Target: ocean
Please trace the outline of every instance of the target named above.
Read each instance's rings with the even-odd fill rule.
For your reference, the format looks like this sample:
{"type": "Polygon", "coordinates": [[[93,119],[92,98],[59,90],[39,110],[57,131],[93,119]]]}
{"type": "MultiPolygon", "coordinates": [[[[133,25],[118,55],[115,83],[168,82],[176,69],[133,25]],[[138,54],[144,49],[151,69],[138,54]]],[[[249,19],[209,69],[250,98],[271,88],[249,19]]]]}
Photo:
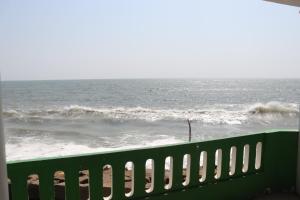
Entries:
{"type": "Polygon", "coordinates": [[[106,151],[154,146],[186,142],[188,141],[188,128],[187,119],[191,120],[192,132],[192,141],[202,141],[251,134],[272,129],[298,129],[299,113],[298,105],[300,98],[300,80],[266,80],[262,79],[242,80],[214,80],[206,79],[200,80],[168,79],[164,80],[148,79],[129,80],[68,80],[34,81],[3,81],[2,86],[3,116],[6,140],[6,151],[8,160],[20,160],[106,151]]]}

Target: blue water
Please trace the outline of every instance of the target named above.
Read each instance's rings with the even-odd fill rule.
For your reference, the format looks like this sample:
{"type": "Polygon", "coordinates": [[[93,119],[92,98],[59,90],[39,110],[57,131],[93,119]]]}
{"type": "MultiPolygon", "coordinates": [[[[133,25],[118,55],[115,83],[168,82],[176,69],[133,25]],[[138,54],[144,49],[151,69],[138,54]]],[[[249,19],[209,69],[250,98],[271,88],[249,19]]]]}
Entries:
{"type": "Polygon", "coordinates": [[[268,129],[279,128],[298,128],[298,104],[300,97],[300,80],[261,80],[79,80],[57,81],[12,81],[3,83],[3,99],[5,132],[6,136],[7,158],[10,160],[104,151],[114,149],[151,146],[188,141],[188,132],[187,119],[192,120],[192,136],[193,141],[221,138],[247,134],[268,129]]]}

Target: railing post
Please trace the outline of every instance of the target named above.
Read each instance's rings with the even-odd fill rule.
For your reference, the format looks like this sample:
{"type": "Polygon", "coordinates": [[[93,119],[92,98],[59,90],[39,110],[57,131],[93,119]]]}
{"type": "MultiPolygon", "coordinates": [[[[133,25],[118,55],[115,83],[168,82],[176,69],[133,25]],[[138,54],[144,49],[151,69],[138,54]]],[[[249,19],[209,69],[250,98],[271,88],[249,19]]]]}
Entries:
{"type": "Polygon", "coordinates": [[[300,194],[300,104],[297,106],[299,107],[298,116],[298,147],[297,162],[297,172],[296,187],[296,191],[299,196],[300,194]]]}
{"type": "Polygon", "coordinates": [[[8,189],[7,169],[6,162],[5,145],[4,134],[2,116],[2,104],[1,82],[1,78],[0,80],[0,199],[3,200],[9,200],[8,189]]]}

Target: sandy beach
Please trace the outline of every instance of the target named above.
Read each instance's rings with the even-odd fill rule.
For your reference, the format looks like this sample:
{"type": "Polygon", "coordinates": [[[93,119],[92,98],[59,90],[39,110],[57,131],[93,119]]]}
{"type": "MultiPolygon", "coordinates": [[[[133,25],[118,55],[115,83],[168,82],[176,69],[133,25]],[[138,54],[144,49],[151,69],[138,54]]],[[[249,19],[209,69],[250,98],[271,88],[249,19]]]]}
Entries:
{"type": "MultiPolygon", "coordinates": [[[[54,178],[55,198],[57,200],[65,200],[65,176],[63,172],[59,171],[54,174],[54,178]]],[[[89,198],[89,174],[88,170],[84,170],[79,172],[79,180],[80,192],[81,200],[85,200],[89,198]]],[[[37,175],[29,176],[27,181],[28,187],[29,200],[39,200],[39,179],[37,175]]],[[[103,193],[104,197],[108,197],[111,193],[112,177],[111,168],[106,167],[103,171],[103,193]]],[[[132,186],[132,171],[125,169],[124,186],[124,193],[130,193],[132,186]]],[[[145,189],[149,189],[151,185],[151,170],[147,168],[145,175],[145,189]]],[[[165,183],[168,184],[169,181],[168,176],[168,171],[166,171],[165,183]]]]}
{"type": "MultiPolygon", "coordinates": [[[[65,174],[61,171],[57,171],[54,175],[55,200],[65,200],[65,174]]],[[[294,194],[289,192],[273,193],[269,192],[269,193],[259,195],[252,200],[300,200],[300,198],[294,194]]],[[[87,200],[89,197],[89,174],[88,170],[84,170],[79,172],[79,176],[80,198],[82,200],[87,200]]],[[[29,200],[39,200],[39,179],[37,175],[30,175],[27,180],[28,188],[29,200]]],[[[111,168],[107,167],[103,171],[103,193],[104,197],[108,197],[111,194],[112,178],[111,168]]],[[[125,170],[124,185],[124,193],[129,193],[132,188],[132,171],[127,169],[125,170]]],[[[151,170],[147,168],[145,175],[145,189],[149,189],[151,185],[151,170]]],[[[169,171],[167,170],[165,174],[165,184],[169,184],[169,171]]],[[[185,171],[183,171],[183,180],[185,177],[185,171]]]]}

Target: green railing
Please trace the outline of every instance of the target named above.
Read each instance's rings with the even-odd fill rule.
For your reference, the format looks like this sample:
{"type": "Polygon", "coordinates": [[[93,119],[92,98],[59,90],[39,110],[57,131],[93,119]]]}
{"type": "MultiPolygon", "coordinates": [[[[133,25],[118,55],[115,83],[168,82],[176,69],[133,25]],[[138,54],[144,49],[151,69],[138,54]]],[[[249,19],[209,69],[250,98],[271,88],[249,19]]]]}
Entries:
{"type": "Polygon", "coordinates": [[[79,172],[87,169],[89,173],[88,190],[90,200],[103,199],[103,166],[110,166],[112,173],[112,181],[111,196],[104,199],[126,200],[124,199],[177,200],[215,199],[220,200],[249,199],[268,188],[272,190],[289,190],[295,187],[298,140],[298,131],[273,131],[245,136],[202,142],[197,142],[159,147],[103,153],[83,155],[60,158],[56,158],[8,163],[8,174],[10,181],[10,195],[12,200],[28,200],[28,189],[27,180],[29,175],[36,174],[39,178],[39,200],[55,200],[54,173],[60,171],[64,172],[65,178],[65,199],[70,200],[84,199],[80,193],[79,172]],[[125,166],[127,162],[132,162],[131,187],[131,192],[126,194],[124,187],[125,166]],[[149,188],[145,190],[146,179],[145,164],[148,159],[153,160],[148,181],[149,188]],[[170,168],[165,170],[166,158],[169,162],[170,168]],[[183,157],[187,161],[183,170],[183,157]]]}

